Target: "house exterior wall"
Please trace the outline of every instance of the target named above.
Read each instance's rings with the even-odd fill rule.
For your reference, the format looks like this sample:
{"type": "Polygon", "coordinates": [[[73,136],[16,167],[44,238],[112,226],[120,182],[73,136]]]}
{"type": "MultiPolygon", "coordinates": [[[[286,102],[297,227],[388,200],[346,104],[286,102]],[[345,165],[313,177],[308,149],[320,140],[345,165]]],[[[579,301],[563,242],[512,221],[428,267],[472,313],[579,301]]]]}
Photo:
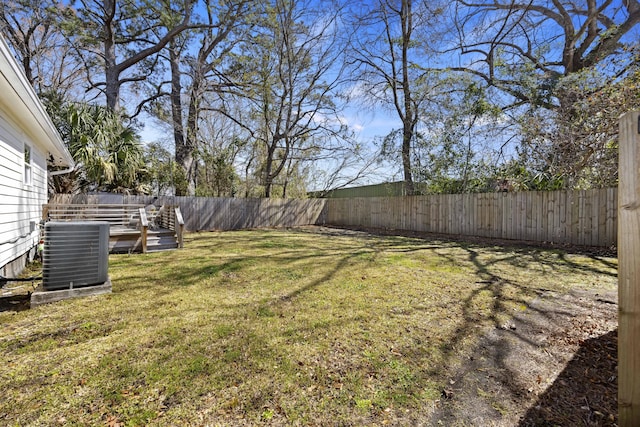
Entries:
{"type": "Polygon", "coordinates": [[[33,253],[39,238],[38,224],[40,219],[42,206],[47,202],[47,165],[70,169],[74,164],[73,160],[46,111],[0,33],[0,274],[6,277],[14,277],[22,268],[33,253]],[[29,168],[25,168],[25,143],[29,148],[29,168]],[[24,179],[27,174],[30,178],[24,179]]]}
{"type": "Polygon", "coordinates": [[[9,118],[0,116],[0,274],[7,277],[11,276],[21,269],[21,265],[7,265],[18,258],[18,264],[23,264],[29,256],[25,257],[37,244],[39,237],[39,229],[38,225],[41,215],[41,206],[47,202],[47,177],[45,153],[14,123],[9,118]],[[30,147],[30,179],[25,178],[25,143],[30,147]]]}

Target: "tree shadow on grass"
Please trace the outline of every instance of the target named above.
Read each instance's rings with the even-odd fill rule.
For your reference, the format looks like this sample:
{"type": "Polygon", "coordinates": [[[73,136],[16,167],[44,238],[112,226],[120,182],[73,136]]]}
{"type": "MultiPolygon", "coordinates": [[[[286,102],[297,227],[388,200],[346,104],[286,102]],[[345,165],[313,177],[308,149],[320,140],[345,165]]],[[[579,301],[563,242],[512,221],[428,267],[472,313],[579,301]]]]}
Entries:
{"type": "Polygon", "coordinates": [[[541,395],[536,403],[529,409],[520,422],[519,427],[562,425],[613,426],[617,425],[617,329],[598,337],[586,340],[582,343],[572,359],[547,390],[541,395]]]}
{"type": "MultiPolygon", "coordinates": [[[[345,227],[347,231],[364,233],[374,236],[382,236],[403,237],[413,239],[418,243],[426,244],[436,242],[440,245],[456,244],[463,248],[473,248],[492,251],[498,254],[511,253],[517,256],[523,254],[533,255],[537,261],[547,264],[551,263],[555,264],[555,260],[544,259],[537,256],[542,253],[555,253],[557,259],[569,267],[600,274],[615,276],[615,273],[607,272],[608,269],[617,269],[617,263],[611,260],[618,255],[615,248],[568,245],[560,245],[544,242],[525,241],[478,237],[403,230],[371,228],[345,227]],[[577,263],[571,260],[567,255],[581,255],[589,258],[593,261],[591,266],[577,263]]],[[[334,229],[341,230],[339,226],[334,229]]]]}
{"type": "Polygon", "coordinates": [[[17,312],[27,310],[30,308],[30,294],[26,294],[24,295],[18,295],[6,296],[0,297],[0,312],[5,312],[12,311],[17,312]]]}

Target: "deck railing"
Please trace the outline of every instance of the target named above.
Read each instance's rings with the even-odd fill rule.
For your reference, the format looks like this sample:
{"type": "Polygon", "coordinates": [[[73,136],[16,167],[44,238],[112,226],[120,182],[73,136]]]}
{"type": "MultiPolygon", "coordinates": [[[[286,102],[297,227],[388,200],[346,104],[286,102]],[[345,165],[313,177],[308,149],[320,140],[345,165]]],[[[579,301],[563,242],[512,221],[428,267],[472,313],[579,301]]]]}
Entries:
{"type": "Polygon", "coordinates": [[[160,209],[147,212],[145,208],[140,208],[140,225],[143,237],[143,252],[146,252],[146,238],[149,227],[156,228],[158,227],[168,229],[175,232],[179,249],[183,247],[184,221],[179,207],[163,205],[160,209]]]}
{"type": "Polygon", "coordinates": [[[65,205],[49,204],[43,205],[43,219],[54,221],[106,221],[111,225],[134,229],[138,228],[140,220],[140,213],[139,209],[144,207],[143,205],[105,204],[69,204],[65,205]]]}
{"type": "Polygon", "coordinates": [[[149,227],[149,222],[147,216],[146,211],[144,207],[139,207],[139,213],[140,219],[139,226],[141,233],[142,253],[146,253],[147,251],[148,229],[149,227]]]}

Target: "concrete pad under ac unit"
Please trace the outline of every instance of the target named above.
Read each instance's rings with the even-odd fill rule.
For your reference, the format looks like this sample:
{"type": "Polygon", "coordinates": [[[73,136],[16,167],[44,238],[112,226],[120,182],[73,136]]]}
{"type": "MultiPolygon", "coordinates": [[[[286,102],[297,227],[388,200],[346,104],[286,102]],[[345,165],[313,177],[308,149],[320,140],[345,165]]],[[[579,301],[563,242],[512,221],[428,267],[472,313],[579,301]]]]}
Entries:
{"type": "Polygon", "coordinates": [[[102,284],[75,288],[46,291],[40,286],[31,296],[30,302],[31,307],[72,298],[85,297],[104,294],[112,292],[112,285],[109,277],[107,281],[102,284]]]}

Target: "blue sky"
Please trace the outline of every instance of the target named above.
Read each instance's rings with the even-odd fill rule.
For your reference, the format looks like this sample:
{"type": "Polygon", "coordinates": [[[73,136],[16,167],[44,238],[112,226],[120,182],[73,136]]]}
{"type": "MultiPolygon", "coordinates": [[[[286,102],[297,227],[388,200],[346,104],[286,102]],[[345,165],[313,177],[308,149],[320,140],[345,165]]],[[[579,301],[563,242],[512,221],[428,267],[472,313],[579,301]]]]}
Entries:
{"type": "MultiPolygon", "coordinates": [[[[396,113],[386,108],[373,108],[366,105],[364,100],[356,97],[342,113],[342,119],[355,133],[357,139],[363,147],[368,150],[370,155],[375,155],[376,149],[375,142],[387,135],[393,130],[401,127],[401,123],[396,113]]],[[[146,125],[142,132],[143,141],[147,142],[161,140],[171,140],[171,129],[165,125],[155,125],[153,119],[146,120],[146,125]]],[[[361,184],[369,184],[388,180],[401,179],[400,165],[386,165],[379,168],[366,179],[362,180],[361,184]]],[[[458,66],[473,59],[472,55],[461,56],[456,53],[451,53],[444,61],[458,66]]],[[[621,8],[622,0],[614,0],[609,7],[609,9],[621,8]]],[[[635,29],[625,37],[627,41],[631,37],[638,37],[640,29],[635,29]]],[[[502,141],[496,141],[498,145],[502,141]]],[[[173,144],[169,143],[169,147],[173,144]]]]}

